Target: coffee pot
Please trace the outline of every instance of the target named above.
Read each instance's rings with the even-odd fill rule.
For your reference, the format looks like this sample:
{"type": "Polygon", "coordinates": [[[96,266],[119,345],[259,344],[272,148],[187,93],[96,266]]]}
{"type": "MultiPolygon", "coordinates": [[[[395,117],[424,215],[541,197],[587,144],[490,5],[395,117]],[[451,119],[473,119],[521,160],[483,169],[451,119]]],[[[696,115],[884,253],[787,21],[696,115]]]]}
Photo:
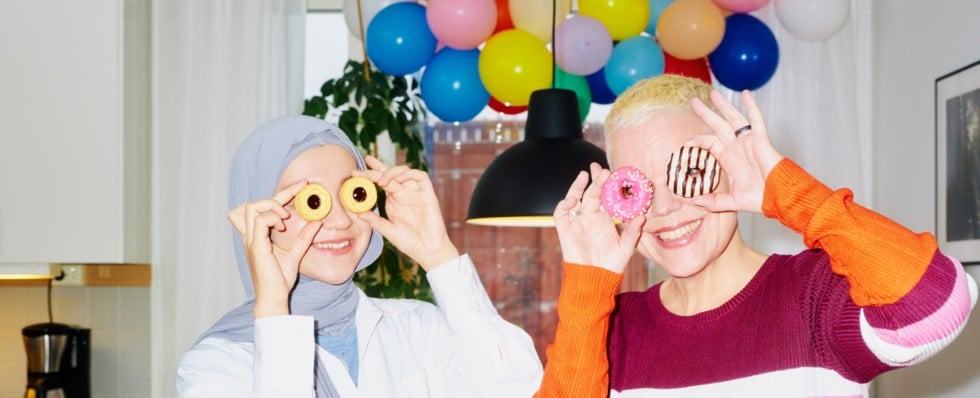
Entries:
{"type": "Polygon", "coordinates": [[[25,327],[22,331],[27,356],[28,380],[25,398],[90,398],[90,329],[78,328],[58,323],[41,323],[25,327]]]}

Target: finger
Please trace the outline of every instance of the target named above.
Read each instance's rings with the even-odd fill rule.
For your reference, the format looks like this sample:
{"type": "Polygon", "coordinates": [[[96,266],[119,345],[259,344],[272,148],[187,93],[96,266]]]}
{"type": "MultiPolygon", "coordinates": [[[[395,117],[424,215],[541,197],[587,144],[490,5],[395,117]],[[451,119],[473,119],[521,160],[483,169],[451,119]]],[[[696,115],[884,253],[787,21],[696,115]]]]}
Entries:
{"type": "Polygon", "coordinates": [[[641,214],[640,216],[634,218],[628,222],[620,237],[619,243],[620,249],[624,252],[632,252],[637,246],[641,233],[642,227],[646,220],[646,216],[641,214]]]}
{"type": "Polygon", "coordinates": [[[742,90],[742,102],[745,108],[749,118],[749,122],[753,127],[753,131],[758,134],[763,135],[768,141],[768,132],[763,115],[754,98],[748,90],[742,90]]]}
{"type": "Polygon", "coordinates": [[[251,242],[252,236],[256,231],[256,219],[262,214],[275,214],[281,220],[285,218],[289,218],[289,213],[283,208],[281,204],[269,199],[266,199],[247,203],[246,202],[244,210],[245,214],[244,220],[246,233],[246,240],[251,242]]]}
{"type": "Polygon", "coordinates": [[[726,144],[716,135],[701,134],[693,137],[685,142],[682,146],[693,147],[698,147],[706,149],[716,158],[720,159],[722,153],[726,147],[726,144]]]}
{"type": "Polygon", "coordinates": [[[712,193],[694,197],[690,199],[691,203],[704,208],[709,211],[713,212],[732,211],[737,210],[737,204],[732,195],[725,193],[712,193]]]}
{"type": "Polygon", "coordinates": [[[365,164],[369,167],[369,169],[378,171],[383,172],[389,168],[385,163],[373,156],[368,155],[364,157],[365,164]]]}
{"type": "Polygon", "coordinates": [[[717,90],[713,90],[710,94],[710,98],[715,107],[728,122],[730,128],[738,128],[749,124],[747,120],[743,114],[717,90]]]}
{"type": "Polygon", "coordinates": [[[393,180],[403,185],[403,187],[412,187],[424,189],[428,186],[431,187],[430,179],[428,174],[420,170],[409,168],[406,172],[393,176],[393,180]]]}
{"type": "Polygon", "coordinates": [[[227,213],[227,218],[232,224],[236,231],[244,238],[245,234],[245,205],[240,205],[227,213]]]}
{"type": "Polygon", "coordinates": [[[368,223],[370,227],[381,234],[385,237],[391,239],[390,237],[395,236],[396,228],[394,224],[388,220],[373,212],[366,212],[357,214],[358,217],[368,223]]]}
{"type": "Polygon", "coordinates": [[[380,186],[386,186],[398,176],[411,170],[408,166],[401,165],[391,167],[384,171],[377,181],[380,186]]]}
{"type": "Polygon", "coordinates": [[[583,194],[582,199],[582,209],[583,213],[588,214],[594,213],[599,211],[600,198],[602,187],[611,175],[610,171],[593,162],[590,166],[590,173],[592,181],[583,194]]]}
{"type": "Polygon", "coordinates": [[[728,140],[734,140],[733,128],[732,128],[730,123],[712,110],[698,98],[694,98],[691,102],[692,108],[702,121],[718,136],[728,140]]]}
{"type": "Polygon", "coordinates": [[[570,186],[565,196],[565,199],[571,199],[577,202],[582,196],[588,183],[589,179],[589,173],[585,171],[580,171],[570,186]]]}
{"type": "MultiPolygon", "coordinates": [[[[304,179],[291,184],[275,194],[272,199],[275,203],[281,206],[290,202],[305,186],[309,184],[308,180],[304,179]]],[[[288,213],[283,208],[282,212],[277,212],[285,218],[288,218],[288,213]]]]}
{"type": "Polygon", "coordinates": [[[574,209],[578,202],[578,199],[573,197],[567,197],[559,201],[554,210],[553,216],[556,220],[564,217],[568,217],[569,213],[574,209]]]}
{"type": "Polygon", "coordinates": [[[289,251],[298,259],[301,259],[303,255],[307,252],[311,245],[313,240],[320,229],[322,225],[322,221],[312,221],[303,226],[289,251]]]}

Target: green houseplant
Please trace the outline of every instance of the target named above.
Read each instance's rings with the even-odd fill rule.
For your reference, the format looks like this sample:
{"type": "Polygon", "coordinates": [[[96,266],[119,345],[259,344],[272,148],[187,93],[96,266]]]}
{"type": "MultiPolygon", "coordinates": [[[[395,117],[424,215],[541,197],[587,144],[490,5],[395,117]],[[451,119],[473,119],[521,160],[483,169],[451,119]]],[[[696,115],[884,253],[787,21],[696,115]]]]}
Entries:
{"type": "MultiPolygon", "coordinates": [[[[351,60],[345,65],[343,76],[327,80],[321,87],[321,93],[305,100],[303,114],[334,121],[365,154],[378,155],[377,139],[386,132],[393,143],[405,155],[405,163],[414,168],[427,171],[428,165],[425,154],[423,135],[419,127],[427,115],[420,95],[417,81],[400,76],[391,76],[377,70],[364,63],[351,60]]],[[[369,296],[387,298],[413,298],[433,302],[432,293],[422,269],[385,240],[381,256],[375,265],[354,275],[354,280],[369,296]]],[[[378,206],[384,216],[384,191],[379,191],[378,206]]]]}

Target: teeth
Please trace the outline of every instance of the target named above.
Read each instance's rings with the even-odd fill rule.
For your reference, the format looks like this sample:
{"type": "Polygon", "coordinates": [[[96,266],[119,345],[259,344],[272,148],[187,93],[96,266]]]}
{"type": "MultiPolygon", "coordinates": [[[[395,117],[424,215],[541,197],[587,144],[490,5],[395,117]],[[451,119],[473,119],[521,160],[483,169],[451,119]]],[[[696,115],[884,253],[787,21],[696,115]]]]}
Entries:
{"type": "Polygon", "coordinates": [[[348,240],[342,242],[336,243],[314,243],[313,246],[318,249],[328,249],[335,250],[344,248],[350,245],[350,241],[348,240]]]}
{"type": "Polygon", "coordinates": [[[703,221],[699,220],[697,221],[686,225],[680,228],[658,234],[659,238],[665,241],[675,240],[690,234],[700,226],[703,221]]]}

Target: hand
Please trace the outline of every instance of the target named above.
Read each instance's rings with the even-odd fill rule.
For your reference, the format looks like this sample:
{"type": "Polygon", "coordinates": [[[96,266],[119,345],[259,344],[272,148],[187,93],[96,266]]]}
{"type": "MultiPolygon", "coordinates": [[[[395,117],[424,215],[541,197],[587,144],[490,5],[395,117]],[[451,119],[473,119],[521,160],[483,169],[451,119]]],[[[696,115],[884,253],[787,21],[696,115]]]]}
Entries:
{"type": "Polygon", "coordinates": [[[424,172],[402,165],[389,168],[381,161],[373,157],[367,156],[364,160],[370,169],[365,171],[355,170],[352,175],[366,177],[386,191],[385,209],[387,220],[372,212],[362,213],[358,215],[401,251],[419,264],[424,269],[428,271],[460,255],[448,236],[439,203],[428,175],[424,172]]]}
{"type": "Polygon", "coordinates": [[[741,93],[743,103],[748,114],[748,120],[729,102],[717,91],[711,91],[711,101],[722,115],[714,112],[698,99],[692,101],[693,110],[715,133],[715,135],[698,135],[684,145],[707,148],[711,154],[717,158],[728,179],[730,190],[726,193],[712,193],[692,198],[693,203],[710,211],[748,211],[761,213],[765,182],[770,172],[783,158],[772,145],[762,114],[750,93],[746,90],[741,93]],[[750,124],[751,128],[736,136],[734,131],[750,124]]]}
{"type": "Polygon", "coordinates": [[[271,229],[275,228],[279,231],[285,230],[284,219],[290,218],[290,214],[284,207],[308,182],[302,181],[284,188],[270,199],[264,199],[245,203],[228,212],[227,216],[241,236],[256,296],[254,314],[256,318],[268,316],[289,314],[288,303],[289,294],[297,280],[299,265],[309,248],[322,223],[318,221],[308,223],[302,228],[290,247],[282,247],[270,240],[271,229]]]}
{"type": "Polygon", "coordinates": [[[642,215],[630,221],[620,235],[612,218],[600,208],[600,195],[602,186],[609,178],[611,174],[609,170],[601,168],[597,163],[591,163],[590,173],[580,172],[570,187],[566,197],[556,205],[554,217],[564,262],[596,266],[617,273],[622,274],[637,245],[640,235],[640,230],[646,218],[642,215]],[[590,174],[593,182],[589,185],[590,174]]]}

